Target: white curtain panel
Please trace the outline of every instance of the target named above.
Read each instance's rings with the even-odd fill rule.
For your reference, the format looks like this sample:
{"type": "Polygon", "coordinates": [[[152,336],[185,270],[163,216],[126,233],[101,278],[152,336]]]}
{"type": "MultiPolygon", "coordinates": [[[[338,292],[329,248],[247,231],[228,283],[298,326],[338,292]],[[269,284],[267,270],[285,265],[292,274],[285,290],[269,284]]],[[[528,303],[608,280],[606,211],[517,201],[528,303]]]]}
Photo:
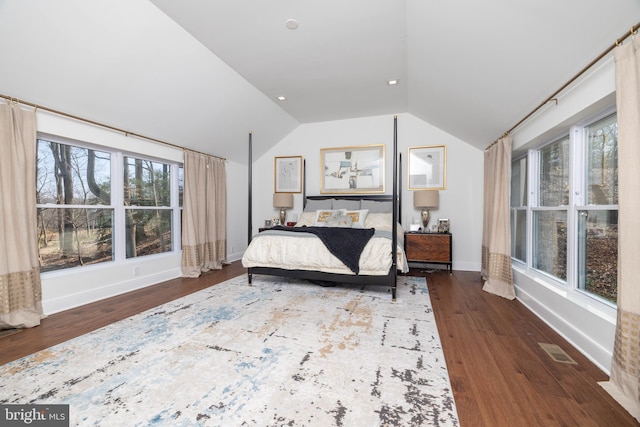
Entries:
{"type": "Polygon", "coordinates": [[[220,269],[226,259],[226,177],[224,160],[185,150],[184,159],[184,184],[182,230],[182,271],[183,277],[199,277],[201,273],[214,269],[220,269]]]}
{"type": "Polygon", "coordinates": [[[23,110],[12,102],[7,105],[0,105],[0,209],[2,216],[0,223],[0,329],[21,328],[37,326],[43,317],[41,284],[39,268],[37,226],[36,195],[36,125],[35,112],[23,110]]]}
{"type": "Polygon", "coordinates": [[[509,299],[515,299],[515,291],[511,261],[510,212],[509,198],[510,184],[511,150],[511,137],[506,137],[500,139],[484,152],[484,206],[481,273],[484,281],[483,290],[490,293],[509,299]]]}
{"type": "Polygon", "coordinates": [[[618,170],[619,212],[617,320],[610,381],[601,385],[622,404],[635,418],[640,420],[640,261],[640,200],[639,196],[640,181],[640,36],[635,35],[631,42],[619,46],[614,50],[616,69],[616,93],[618,128],[618,170]]]}

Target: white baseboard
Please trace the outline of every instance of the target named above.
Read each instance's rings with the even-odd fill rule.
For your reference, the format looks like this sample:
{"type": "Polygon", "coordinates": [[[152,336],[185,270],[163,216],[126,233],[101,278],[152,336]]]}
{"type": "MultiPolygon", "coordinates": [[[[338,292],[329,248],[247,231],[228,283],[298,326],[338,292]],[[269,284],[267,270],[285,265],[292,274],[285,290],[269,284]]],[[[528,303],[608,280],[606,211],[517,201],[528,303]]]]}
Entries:
{"type": "Polygon", "coordinates": [[[182,273],[180,269],[173,269],[159,273],[143,276],[113,284],[87,290],[87,291],[48,300],[43,300],[43,310],[46,315],[49,315],[115,296],[128,292],[157,284],[175,278],[180,277],[182,273]]]}
{"type": "MultiPolygon", "coordinates": [[[[590,328],[597,328],[598,326],[581,325],[586,330],[583,331],[573,325],[559,313],[548,308],[548,305],[540,301],[521,287],[516,286],[517,299],[526,307],[585,356],[609,376],[610,370],[610,366],[612,358],[612,351],[607,349],[586,334],[590,328]]],[[[564,304],[571,304],[573,303],[565,300],[564,304]]]]}

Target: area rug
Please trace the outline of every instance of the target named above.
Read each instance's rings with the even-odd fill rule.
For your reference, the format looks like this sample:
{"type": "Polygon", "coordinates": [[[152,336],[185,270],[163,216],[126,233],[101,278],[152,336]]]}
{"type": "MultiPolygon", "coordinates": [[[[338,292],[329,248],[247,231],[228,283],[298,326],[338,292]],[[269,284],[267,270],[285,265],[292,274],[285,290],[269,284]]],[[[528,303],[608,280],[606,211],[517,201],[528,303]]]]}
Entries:
{"type": "Polygon", "coordinates": [[[173,426],[458,426],[459,422],[427,288],[425,278],[400,276],[396,303],[392,301],[387,288],[375,286],[362,287],[346,285],[322,287],[307,282],[255,275],[252,286],[248,286],[246,276],[240,276],[0,367],[0,404],[69,404],[71,425],[132,426],[162,425],[173,426]]]}

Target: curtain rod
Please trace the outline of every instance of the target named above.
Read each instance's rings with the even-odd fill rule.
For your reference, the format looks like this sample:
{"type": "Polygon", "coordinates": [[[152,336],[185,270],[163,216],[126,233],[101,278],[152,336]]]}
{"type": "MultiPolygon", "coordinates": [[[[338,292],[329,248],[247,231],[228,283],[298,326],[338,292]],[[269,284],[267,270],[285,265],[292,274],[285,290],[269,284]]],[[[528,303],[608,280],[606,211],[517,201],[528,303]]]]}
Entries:
{"type": "MultiPolygon", "coordinates": [[[[502,138],[508,135],[550,101],[555,101],[557,105],[557,99],[555,98],[559,93],[565,89],[605,56],[618,46],[628,37],[637,33],[637,31],[640,27],[640,23],[635,25],[618,39],[611,45],[575,75],[566,83],[557,90],[538,106],[512,127],[501,136],[502,138]]],[[[499,138],[484,149],[488,149],[498,142],[499,138]]]]}
{"type": "Polygon", "coordinates": [[[11,97],[6,95],[0,94],[0,98],[4,98],[8,102],[14,102],[32,107],[37,111],[39,109],[58,115],[87,123],[114,131],[122,133],[126,136],[130,136],[151,141],[182,150],[188,150],[203,155],[214,157],[226,161],[226,158],[205,153],[190,149],[154,138],[149,137],[132,132],[127,131],[116,127],[104,124],[50,108],[41,106],[37,104],[18,99],[19,98],[11,97]]]}

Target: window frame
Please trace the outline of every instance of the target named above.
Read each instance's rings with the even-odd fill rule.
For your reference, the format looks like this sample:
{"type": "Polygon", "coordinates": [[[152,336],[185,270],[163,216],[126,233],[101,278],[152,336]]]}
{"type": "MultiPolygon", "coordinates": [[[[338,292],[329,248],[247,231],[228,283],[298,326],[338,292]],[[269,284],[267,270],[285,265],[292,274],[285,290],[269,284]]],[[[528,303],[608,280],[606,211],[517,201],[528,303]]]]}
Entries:
{"type": "MultiPolygon", "coordinates": [[[[528,191],[526,208],[526,260],[522,261],[514,257],[512,251],[512,262],[515,267],[525,269],[532,278],[552,290],[565,295],[569,295],[581,304],[597,311],[597,306],[606,312],[617,309],[616,304],[596,294],[580,288],[578,280],[580,272],[578,246],[579,233],[578,231],[580,210],[596,211],[619,210],[618,205],[587,205],[586,171],[588,167],[587,162],[587,143],[586,136],[588,127],[612,115],[617,114],[616,107],[612,106],[569,127],[568,131],[556,133],[553,137],[546,138],[545,142],[527,150],[526,154],[513,158],[511,164],[527,156],[527,187],[528,191]],[[533,216],[536,211],[566,209],[567,229],[567,277],[566,281],[533,267],[534,251],[534,231],[533,216]],[[569,185],[569,201],[567,206],[539,206],[539,158],[541,150],[549,145],[562,139],[568,135],[569,139],[570,160],[569,185]]],[[[514,211],[521,208],[510,206],[512,219],[514,211]]],[[[515,236],[512,236],[511,248],[515,248],[515,236]]]]}
{"type": "MultiPolygon", "coordinates": [[[[111,157],[110,171],[111,175],[111,196],[110,205],[98,205],[99,209],[109,209],[113,210],[112,227],[112,246],[113,256],[112,260],[94,264],[62,268],[41,273],[47,277],[54,277],[75,274],[79,271],[88,271],[136,263],[142,260],[160,257],[174,256],[181,253],[181,234],[180,213],[182,209],[179,205],[178,186],[178,169],[184,166],[182,162],[160,158],[85,141],[81,141],[61,136],[38,132],[36,138],[36,144],[41,140],[109,153],[111,157]],[[168,164],[170,168],[170,206],[124,206],[124,160],[125,156],[139,159],[168,164]],[[126,208],[141,209],[159,209],[171,211],[171,250],[159,253],[127,258],[126,253],[126,236],[124,232],[126,225],[126,208]]],[[[37,204],[37,208],[87,208],[96,209],[96,205],[75,205],[37,204]]]]}
{"type": "MultiPolygon", "coordinates": [[[[513,164],[524,160],[525,170],[524,177],[525,187],[522,191],[522,195],[525,200],[524,203],[513,204],[513,196],[510,191],[510,216],[511,238],[511,255],[512,261],[526,266],[530,253],[528,231],[530,220],[530,213],[529,209],[531,188],[529,188],[530,182],[529,176],[530,172],[530,160],[528,154],[517,157],[511,161],[510,172],[513,170],[513,164]],[[524,260],[514,256],[514,252],[518,246],[516,240],[517,221],[518,213],[524,213],[525,221],[525,228],[524,243],[525,249],[524,260]]],[[[513,174],[510,174],[510,190],[512,187],[513,181],[513,174]]],[[[519,175],[522,176],[522,169],[519,175]]]]}

